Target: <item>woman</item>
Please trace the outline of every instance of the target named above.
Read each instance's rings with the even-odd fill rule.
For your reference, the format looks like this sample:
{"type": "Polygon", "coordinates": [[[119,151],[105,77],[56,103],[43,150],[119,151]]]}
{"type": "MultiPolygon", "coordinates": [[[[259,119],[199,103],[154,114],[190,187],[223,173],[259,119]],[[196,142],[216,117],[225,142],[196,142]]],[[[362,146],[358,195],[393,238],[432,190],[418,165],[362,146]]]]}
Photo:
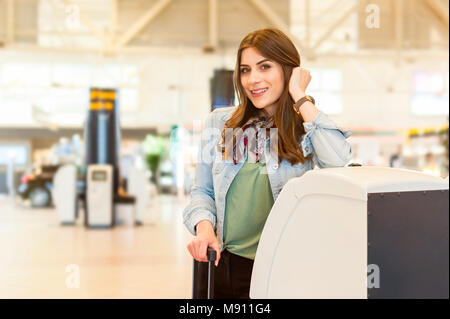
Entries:
{"type": "Polygon", "coordinates": [[[242,41],[238,50],[235,72],[235,88],[238,94],[239,106],[218,109],[209,114],[203,133],[195,181],[191,191],[191,201],[184,211],[184,224],[195,237],[186,247],[196,261],[207,261],[206,255],[208,247],[217,251],[214,294],[215,298],[248,298],[253,261],[264,224],[272,206],[285,183],[291,178],[301,176],[315,165],[319,167],[342,167],[351,159],[351,148],[346,139],[351,133],[341,130],[314,105],[314,99],[304,93],[312,77],[307,70],[300,68],[300,57],[294,45],[286,35],[277,29],[261,29],[248,34],[242,41]]]}

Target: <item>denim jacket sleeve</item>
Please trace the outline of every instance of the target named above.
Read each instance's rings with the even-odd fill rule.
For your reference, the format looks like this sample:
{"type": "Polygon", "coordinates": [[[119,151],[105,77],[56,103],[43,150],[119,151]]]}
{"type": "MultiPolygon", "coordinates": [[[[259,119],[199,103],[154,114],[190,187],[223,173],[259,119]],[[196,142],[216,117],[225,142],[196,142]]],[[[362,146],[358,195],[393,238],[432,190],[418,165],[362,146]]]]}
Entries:
{"type": "Polygon", "coordinates": [[[350,161],[352,154],[351,146],[345,139],[351,135],[351,131],[339,129],[336,124],[325,115],[324,113],[320,112],[311,123],[303,123],[306,132],[302,138],[301,145],[304,156],[307,156],[313,152],[313,161],[319,168],[340,167],[345,166],[350,161]]]}
{"type": "Polygon", "coordinates": [[[206,121],[201,136],[201,142],[197,159],[195,175],[195,179],[191,189],[190,199],[189,203],[183,212],[183,221],[188,230],[194,235],[196,235],[196,230],[195,226],[202,220],[209,220],[212,224],[214,230],[216,221],[216,208],[213,183],[212,171],[212,167],[214,160],[214,153],[215,141],[217,134],[214,134],[216,130],[214,123],[214,117],[215,113],[211,112],[206,121]]]}

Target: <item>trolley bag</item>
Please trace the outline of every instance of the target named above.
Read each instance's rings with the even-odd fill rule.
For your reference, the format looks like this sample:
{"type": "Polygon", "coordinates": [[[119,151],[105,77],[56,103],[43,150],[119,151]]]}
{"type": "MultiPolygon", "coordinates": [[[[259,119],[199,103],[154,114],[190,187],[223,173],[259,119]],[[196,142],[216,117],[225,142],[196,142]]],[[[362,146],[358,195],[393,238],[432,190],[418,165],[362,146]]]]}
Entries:
{"type": "Polygon", "coordinates": [[[194,259],[193,262],[193,282],[192,299],[214,299],[214,263],[216,259],[216,251],[212,249],[208,248],[207,254],[208,262],[199,262],[194,259]]]}

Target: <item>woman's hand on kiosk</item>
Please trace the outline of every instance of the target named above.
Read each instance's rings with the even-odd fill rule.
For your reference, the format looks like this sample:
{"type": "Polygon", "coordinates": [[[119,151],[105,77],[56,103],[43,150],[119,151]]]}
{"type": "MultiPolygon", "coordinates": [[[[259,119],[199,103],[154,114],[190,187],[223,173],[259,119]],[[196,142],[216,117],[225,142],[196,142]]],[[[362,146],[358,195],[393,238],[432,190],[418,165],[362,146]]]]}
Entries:
{"type": "Polygon", "coordinates": [[[220,246],[212,226],[211,222],[204,220],[196,224],[196,237],[192,240],[191,240],[187,246],[188,250],[194,259],[200,262],[208,262],[207,253],[208,247],[209,247],[215,250],[217,254],[215,265],[217,266],[220,259],[220,246]]]}

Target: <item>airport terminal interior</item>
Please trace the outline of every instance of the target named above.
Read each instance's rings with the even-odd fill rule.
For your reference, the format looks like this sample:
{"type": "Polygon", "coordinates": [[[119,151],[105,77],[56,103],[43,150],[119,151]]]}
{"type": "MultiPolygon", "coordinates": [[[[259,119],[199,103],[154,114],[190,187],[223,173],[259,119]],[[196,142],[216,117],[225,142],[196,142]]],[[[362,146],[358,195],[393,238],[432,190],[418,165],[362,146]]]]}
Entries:
{"type": "MultiPolygon", "coordinates": [[[[354,171],[360,168],[368,172],[367,184],[345,183],[350,179],[359,180],[367,175],[349,175],[339,184],[353,190],[354,198],[370,198],[368,188],[377,193],[423,190],[412,185],[426,185],[426,191],[446,189],[448,208],[449,131],[449,0],[36,0],[0,0],[0,252],[0,298],[193,298],[193,259],[186,246],[193,237],[183,223],[183,210],[189,204],[203,127],[208,114],[216,108],[239,105],[232,79],[239,43],[249,32],[263,28],[278,28],[292,39],[301,56],[301,67],[310,71],[312,79],[305,93],[314,97],[318,109],[329,116],[340,127],[353,133],[347,140],[352,148],[352,158],[348,163],[362,166],[343,168],[354,171]]],[[[320,168],[304,185],[325,182],[331,195],[333,182],[340,183],[340,175],[320,168]]],[[[261,281],[254,282],[254,291],[268,289],[261,281]]],[[[274,207],[283,212],[289,205],[278,201],[274,207]]],[[[271,271],[280,284],[290,279],[271,271]]],[[[294,295],[309,298],[323,296],[312,288],[311,295],[294,295]]],[[[448,211],[445,225],[448,268],[448,211]]],[[[283,296],[272,283],[273,294],[257,297],[283,296]]],[[[342,245],[355,239],[336,236],[342,245]]],[[[262,276],[264,269],[255,264],[255,271],[262,276]]],[[[290,189],[286,188],[281,199],[287,200],[290,189]]],[[[330,198],[328,205],[341,206],[330,198]]],[[[269,248],[263,246],[261,256],[269,248]]]]}

